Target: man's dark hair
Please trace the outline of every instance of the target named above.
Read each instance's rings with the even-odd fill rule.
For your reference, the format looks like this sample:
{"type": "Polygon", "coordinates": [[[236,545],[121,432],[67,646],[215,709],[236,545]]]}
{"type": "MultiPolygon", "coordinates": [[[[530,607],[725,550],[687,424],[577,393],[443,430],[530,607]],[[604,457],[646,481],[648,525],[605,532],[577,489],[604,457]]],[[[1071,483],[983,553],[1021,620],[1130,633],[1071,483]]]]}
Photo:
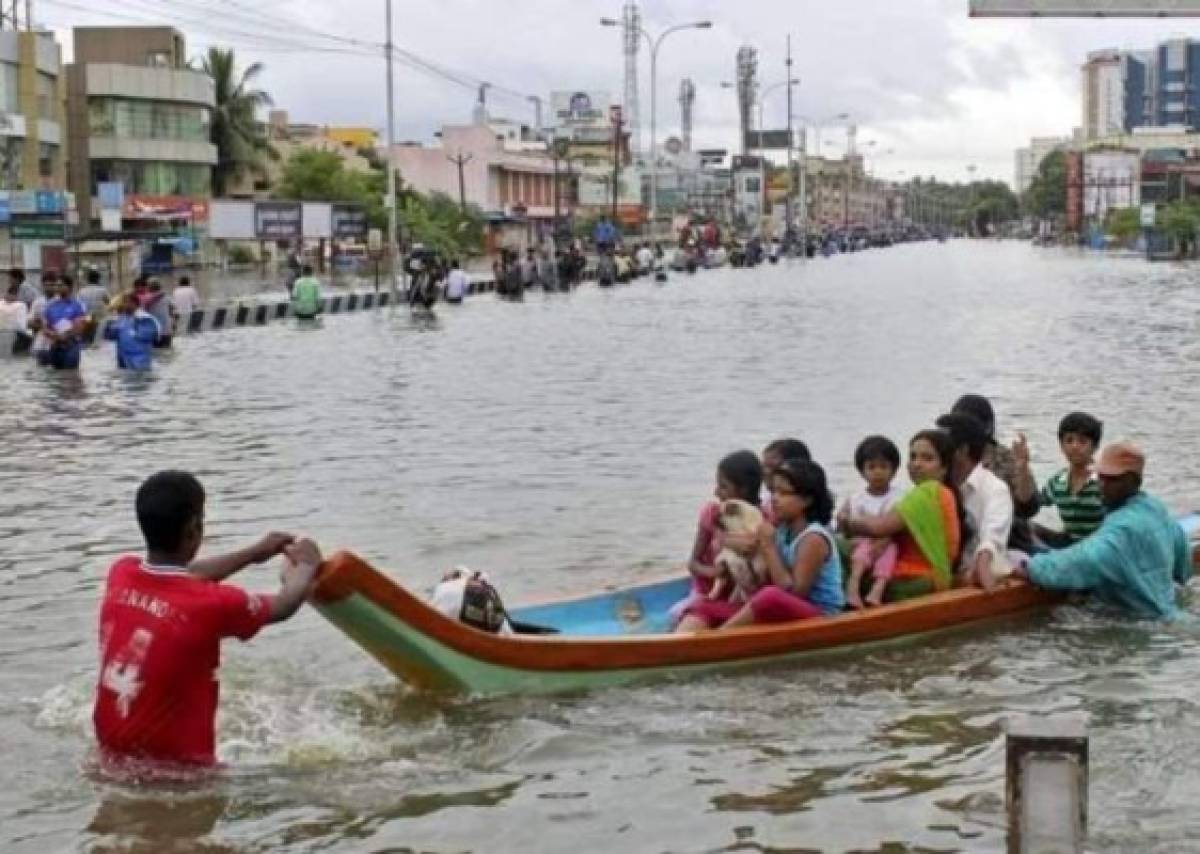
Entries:
{"type": "Polygon", "coordinates": [[[901,460],[899,448],[889,439],[881,435],[871,435],[862,440],[855,451],[854,460],[856,469],[862,474],[867,463],[874,460],[881,460],[889,464],[894,471],[899,470],[901,460]]]}
{"type": "Polygon", "coordinates": [[[990,439],[994,437],[995,431],[995,416],[993,408],[990,402],[986,397],[976,394],[965,394],[958,399],[951,408],[952,414],[963,414],[971,416],[981,423],[984,428],[986,436],[990,439]]]}
{"type": "Polygon", "coordinates": [[[177,287],[186,287],[191,286],[190,277],[185,275],[179,277],[177,287]]]}
{"type": "Polygon", "coordinates": [[[1074,433],[1091,440],[1094,445],[1098,446],[1101,442],[1103,431],[1103,423],[1090,414],[1078,411],[1069,413],[1060,422],[1058,429],[1058,437],[1060,441],[1069,433],[1074,433]]]}
{"type": "Polygon", "coordinates": [[[135,503],[138,522],[149,550],[170,552],[180,548],[187,525],[202,514],[205,500],[205,492],[199,481],[191,473],[174,470],[164,470],[156,473],[144,481],[137,491],[135,503]]]}
{"type": "Polygon", "coordinates": [[[101,279],[99,271],[94,269],[89,269],[85,276],[85,280],[88,285],[96,285],[100,284],[101,279]]]}
{"type": "Polygon", "coordinates": [[[301,269],[302,276],[308,277],[313,275],[313,267],[309,264],[304,264],[301,269]]]}
{"type": "Polygon", "coordinates": [[[965,447],[971,460],[976,463],[980,462],[989,437],[984,425],[977,419],[969,415],[961,413],[952,413],[943,415],[937,419],[936,426],[948,434],[954,450],[965,447]]]}
{"type": "Polygon", "coordinates": [[[19,268],[11,268],[8,272],[9,278],[19,284],[25,282],[26,276],[23,270],[19,268]]]}
{"type": "Polygon", "coordinates": [[[803,441],[793,438],[782,438],[773,441],[764,448],[764,453],[777,453],[781,460],[811,460],[811,455],[807,446],[803,441]]]}

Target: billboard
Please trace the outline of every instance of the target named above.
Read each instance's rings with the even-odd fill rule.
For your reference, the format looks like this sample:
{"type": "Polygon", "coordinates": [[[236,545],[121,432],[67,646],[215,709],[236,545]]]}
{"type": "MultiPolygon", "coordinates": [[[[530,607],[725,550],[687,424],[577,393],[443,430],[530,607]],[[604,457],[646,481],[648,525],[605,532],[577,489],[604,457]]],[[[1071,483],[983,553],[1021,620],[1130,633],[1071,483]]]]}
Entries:
{"type": "Polygon", "coordinates": [[[609,113],[612,102],[609,93],[604,91],[560,90],[551,93],[551,112],[554,127],[568,130],[576,128],[593,127],[610,127],[610,117],[609,113]]]}
{"type": "Polygon", "coordinates": [[[1190,17],[1200,16],[1200,0],[970,0],[970,15],[976,17],[1190,17]]]}
{"type": "Polygon", "coordinates": [[[302,208],[300,202],[259,202],[254,205],[255,238],[266,240],[293,240],[302,237],[302,208]]]}
{"type": "Polygon", "coordinates": [[[779,150],[785,150],[791,148],[792,142],[792,134],[786,129],[780,130],[764,130],[758,131],[750,130],[745,133],[745,145],[747,149],[762,150],[770,149],[779,150]]]}
{"type": "Polygon", "coordinates": [[[368,223],[366,210],[362,205],[344,204],[333,204],[331,215],[331,230],[335,238],[365,238],[368,234],[368,223]]]}

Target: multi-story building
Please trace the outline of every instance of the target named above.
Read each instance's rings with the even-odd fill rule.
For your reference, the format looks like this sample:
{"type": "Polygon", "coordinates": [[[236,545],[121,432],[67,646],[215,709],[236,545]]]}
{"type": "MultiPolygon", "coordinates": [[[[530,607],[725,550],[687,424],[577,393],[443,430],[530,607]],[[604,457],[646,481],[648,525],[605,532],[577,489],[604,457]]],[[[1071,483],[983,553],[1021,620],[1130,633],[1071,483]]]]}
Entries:
{"type": "Polygon", "coordinates": [[[1125,81],[1126,65],[1120,52],[1115,50],[1103,50],[1090,53],[1082,69],[1083,81],[1083,129],[1086,138],[1105,136],[1122,131],[1126,124],[1126,92],[1125,81]]]}
{"type": "MultiPolygon", "coordinates": [[[[82,224],[94,227],[101,218],[101,208],[120,205],[120,230],[161,229],[172,224],[197,224],[206,220],[217,150],[210,140],[211,114],[215,104],[214,83],[208,75],[188,68],[184,35],[170,27],[83,27],[74,29],[74,63],[67,67],[67,101],[69,121],[69,184],[75,194],[82,224]]],[[[115,211],[104,218],[107,231],[118,217],[115,211]]]]}
{"type": "Polygon", "coordinates": [[[1065,149],[1072,144],[1072,137],[1033,137],[1029,146],[1015,150],[1015,165],[1014,188],[1018,195],[1024,194],[1029,188],[1045,157],[1054,151],[1065,149]]]}
{"type": "Polygon", "coordinates": [[[1183,126],[1200,130],[1200,41],[1184,38],[1172,38],[1147,51],[1125,51],[1107,50],[1090,53],[1083,69],[1083,110],[1085,139],[1090,139],[1130,132],[1137,127],[1183,126]]]}
{"type": "Polygon", "coordinates": [[[347,171],[368,173],[382,163],[383,155],[376,150],[377,136],[371,129],[330,127],[307,123],[291,123],[286,110],[271,110],[264,130],[279,159],[263,158],[263,172],[245,172],[227,190],[226,195],[232,198],[244,199],[269,196],[279,183],[292,156],[303,151],[318,151],[336,154],[347,171]]]}
{"type": "Polygon", "coordinates": [[[61,49],[51,33],[27,31],[0,30],[0,190],[62,190],[65,182],[64,162],[65,118],[63,111],[61,77],[61,49]]]}
{"type": "Polygon", "coordinates": [[[862,155],[856,154],[847,158],[833,159],[817,156],[805,157],[807,208],[807,221],[811,224],[827,226],[842,225],[876,225],[889,218],[890,183],[865,173],[862,155]]]}

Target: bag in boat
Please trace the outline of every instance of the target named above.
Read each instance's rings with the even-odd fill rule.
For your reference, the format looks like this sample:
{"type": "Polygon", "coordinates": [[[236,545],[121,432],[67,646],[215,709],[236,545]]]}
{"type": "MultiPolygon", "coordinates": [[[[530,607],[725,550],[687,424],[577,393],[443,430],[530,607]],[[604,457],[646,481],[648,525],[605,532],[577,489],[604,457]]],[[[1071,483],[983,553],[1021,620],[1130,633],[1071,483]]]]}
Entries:
{"type": "Polygon", "coordinates": [[[446,574],[434,590],[432,600],[433,607],[449,617],[479,630],[495,634],[512,634],[512,629],[508,622],[504,605],[498,593],[484,573],[470,570],[464,567],[456,567],[446,574]]]}
{"type": "Polygon", "coordinates": [[[434,590],[431,603],[434,608],[450,618],[485,632],[504,635],[519,634],[545,634],[556,633],[557,629],[511,621],[499,594],[484,572],[470,570],[465,567],[455,567],[446,574],[434,590]]]}

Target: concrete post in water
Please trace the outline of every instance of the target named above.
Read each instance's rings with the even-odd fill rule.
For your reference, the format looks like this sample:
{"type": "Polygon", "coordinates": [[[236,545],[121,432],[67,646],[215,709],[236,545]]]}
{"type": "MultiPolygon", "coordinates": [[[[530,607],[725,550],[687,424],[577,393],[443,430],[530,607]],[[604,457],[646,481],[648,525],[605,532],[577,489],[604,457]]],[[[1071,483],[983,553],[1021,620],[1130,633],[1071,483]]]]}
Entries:
{"type": "Polygon", "coordinates": [[[1082,851],[1086,836],[1088,784],[1088,737],[1084,720],[1077,716],[1052,719],[1021,716],[1008,721],[1006,743],[1006,803],[1008,819],[1008,854],[1065,854],[1082,851]]]}

